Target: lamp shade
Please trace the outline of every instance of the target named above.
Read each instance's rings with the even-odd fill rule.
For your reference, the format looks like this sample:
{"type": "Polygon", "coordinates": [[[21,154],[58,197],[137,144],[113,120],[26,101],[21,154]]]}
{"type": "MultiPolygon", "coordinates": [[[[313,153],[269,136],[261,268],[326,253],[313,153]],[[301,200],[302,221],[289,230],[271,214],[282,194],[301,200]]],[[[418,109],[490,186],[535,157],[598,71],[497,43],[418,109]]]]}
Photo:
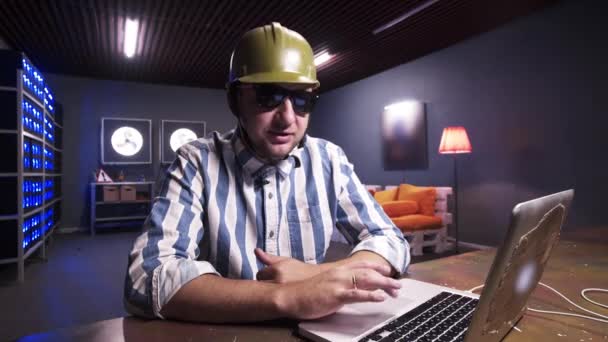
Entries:
{"type": "Polygon", "coordinates": [[[444,128],[439,148],[439,153],[445,154],[468,153],[472,153],[472,147],[466,131],[464,127],[460,126],[453,126],[444,128]]]}

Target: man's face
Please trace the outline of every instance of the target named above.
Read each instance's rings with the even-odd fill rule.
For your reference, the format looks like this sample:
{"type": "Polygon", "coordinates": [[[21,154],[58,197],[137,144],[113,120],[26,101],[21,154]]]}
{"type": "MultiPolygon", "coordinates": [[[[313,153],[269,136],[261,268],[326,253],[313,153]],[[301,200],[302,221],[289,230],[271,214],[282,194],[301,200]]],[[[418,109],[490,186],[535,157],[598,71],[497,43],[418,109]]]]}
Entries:
{"type": "MultiPolygon", "coordinates": [[[[240,87],[239,106],[240,113],[239,118],[241,125],[246,132],[257,156],[267,161],[276,161],[284,159],[297,145],[303,137],[306,131],[309,120],[309,113],[298,113],[294,110],[292,100],[287,96],[283,102],[274,108],[268,108],[260,107],[256,101],[256,93],[254,88],[250,85],[244,85],[240,87]]],[[[292,90],[300,90],[305,89],[307,87],[290,85],[281,85],[281,87],[292,90]]]]}

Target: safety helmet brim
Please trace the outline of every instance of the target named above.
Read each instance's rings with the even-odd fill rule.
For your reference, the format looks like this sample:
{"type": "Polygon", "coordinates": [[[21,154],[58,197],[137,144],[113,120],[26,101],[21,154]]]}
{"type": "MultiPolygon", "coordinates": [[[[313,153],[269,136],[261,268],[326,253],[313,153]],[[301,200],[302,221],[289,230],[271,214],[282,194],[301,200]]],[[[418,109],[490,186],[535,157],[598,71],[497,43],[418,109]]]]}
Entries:
{"type": "Polygon", "coordinates": [[[319,87],[319,82],[308,77],[303,76],[301,73],[281,72],[274,71],[272,72],[264,72],[252,74],[245,76],[240,77],[238,81],[242,83],[285,83],[302,85],[309,86],[315,88],[319,87]]]}

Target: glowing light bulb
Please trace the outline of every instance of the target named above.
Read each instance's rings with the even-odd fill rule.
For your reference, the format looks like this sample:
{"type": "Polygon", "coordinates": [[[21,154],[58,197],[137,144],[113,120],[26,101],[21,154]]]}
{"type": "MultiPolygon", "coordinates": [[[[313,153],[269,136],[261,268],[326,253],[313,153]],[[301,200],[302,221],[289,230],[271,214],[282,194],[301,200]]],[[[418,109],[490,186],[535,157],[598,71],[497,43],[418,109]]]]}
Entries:
{"type": "Polygon", "coordinates": [[[133,57],[135,53],[137,41],[138,32],[138,28],[139,24],[137,20],[127,18],[125,24],[124,43],[124,47],[123,47],[125,55],[129,58],[133,57]]]}

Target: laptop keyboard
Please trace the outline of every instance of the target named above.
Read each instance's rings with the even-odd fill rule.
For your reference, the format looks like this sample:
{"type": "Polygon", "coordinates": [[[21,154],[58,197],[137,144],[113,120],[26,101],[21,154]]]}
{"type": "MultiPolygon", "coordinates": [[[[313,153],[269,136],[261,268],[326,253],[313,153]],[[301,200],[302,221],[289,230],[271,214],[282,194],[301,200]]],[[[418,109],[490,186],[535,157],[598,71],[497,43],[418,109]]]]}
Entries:
{"type": "Polygon", "coordinates": [[[363,342],[391,342],[395,341],[404,342],[410,341],[427,342],[435,341],[436,342],[463,341],[478,300],[446,292],[442,292],[438,295],[359,340],[363,342]]]}

